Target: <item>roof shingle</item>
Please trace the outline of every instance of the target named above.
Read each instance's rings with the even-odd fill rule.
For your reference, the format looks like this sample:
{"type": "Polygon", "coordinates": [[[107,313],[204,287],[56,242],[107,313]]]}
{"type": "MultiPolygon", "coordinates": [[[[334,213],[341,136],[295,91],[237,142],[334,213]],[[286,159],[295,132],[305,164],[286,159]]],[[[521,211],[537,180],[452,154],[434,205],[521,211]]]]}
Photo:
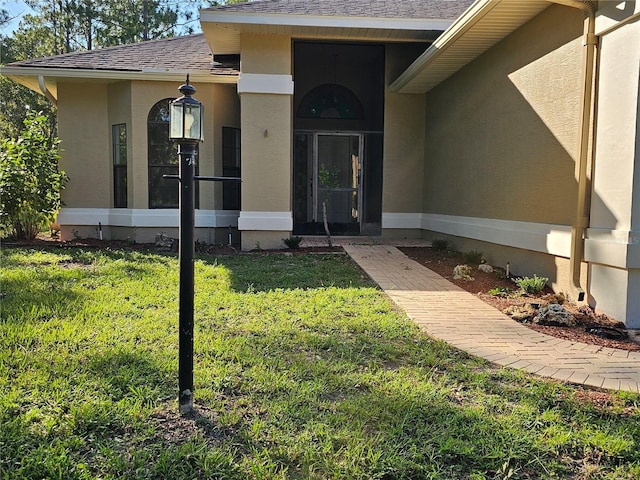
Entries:
{"type": "Polygon", "coordinates": [[[139,72],[147,70],[160,71],[187,70],[209,72],[216,74],[230,74],[237,73],[237,65],[213,63],[212,53],[203,34],[192,35],[156,40],[73,53],[16,62],[8,65],[13,66],[74,69],[130,71],[139,72]]]}
{"type": "Polygon", "coordinates": [[[274,14],[307,15],[366,17],[383,18],[411,18],[453,20],[457,18],[472,4],[474,0],[261,0],[259,1],[211,7],[205,10],[228,12],[274,14]]]}

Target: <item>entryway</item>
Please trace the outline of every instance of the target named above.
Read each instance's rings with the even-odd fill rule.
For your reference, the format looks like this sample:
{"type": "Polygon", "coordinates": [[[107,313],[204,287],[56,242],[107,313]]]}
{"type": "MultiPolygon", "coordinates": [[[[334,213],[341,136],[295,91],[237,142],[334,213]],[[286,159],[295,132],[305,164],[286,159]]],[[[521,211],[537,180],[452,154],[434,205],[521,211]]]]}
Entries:
{"type": "Polygon", "coordinates": [[[325,217],[332,234],[357,235],[361,233],[362,207],[363,135],[358,133],[336,132],[297,132],[295,136],[294,163],[296,218],[295,233],[313,234],[323,232],[325,217]]]}

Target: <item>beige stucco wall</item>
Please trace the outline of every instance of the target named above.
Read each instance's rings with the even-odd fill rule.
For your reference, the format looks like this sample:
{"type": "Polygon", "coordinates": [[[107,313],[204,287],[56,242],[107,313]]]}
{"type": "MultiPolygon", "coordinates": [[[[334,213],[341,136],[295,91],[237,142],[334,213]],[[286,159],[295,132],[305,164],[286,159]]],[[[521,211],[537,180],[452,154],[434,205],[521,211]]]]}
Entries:
{"type": "Polygon", "coordinates": [[[385,56],[385,102],[383,162],[383,182],[382,211],[386,213],[410,213],[421,212],[423,193],[425,135],[424,119],[425,105],[425,94],[401,94],[390,91],[388,86],[417,54],[416,49],[401,45],[387,45],[385,56]]]}
{"type": "Polygon", "coordinates": [[[424,187],[423,212],[430,213],[570,225],[574,217],[576,192],[575,160],[577,153],[581,91],[582,39],[583,17],[579,10],[553,5],[427,94],[424,187]]]}
{"type": "MultiPolygon", "coordinates": [[[[133,163],[131,160],[131,155],[134,139],[130,132],[131,120],[131,89],[129,80],[113,83],[108,85],[108,122],[110,130],[113,125],[124,124],[127,131],[127,177],[132,179],[133,171],[133,163]]],[[[134,186],[133,182],[128,182],[127,187],[127,199],[133,198],[134,193],[134,186]]],[[[109,157],[113,163],[113,138],[109,143],[110,148],[109,153],[109,157]]],[[[111,198],[109,206],[112,207],[114,203],[114,195],[113,188],[111,188],[111,198]]],[[[110,179],[113,186],[113,171],[112,169],[110,179]]]]}
{"type": "Polygon", "coordinates": [[[59,137],[64,140],[61,145],[62,151],[60,166],[69,175],[70,180],[62,195],[63,203],[68,207],[99,208],[108,208],[111,204],[111,181],[110,140],[111,134],[108,122],[108,92],[106,84],[94,83],[73,83],[59,82],[58,87],[58,129],[59,137]]]}
{"type": "Polygon", "coordinates": [[[249,211],[291,211],[291,117],[291,96],[254,94],[244,93],[241,98],[242,132],[242,209],[249,211]]]}
{"type": "Polygon", "coordinates": [[[285,74],[289,75],[292,73],[291,56],[291,39],[289,36],[267,35],[243,34],[241,38],[241,72],[246,73],[275,74],[285,74]]]}
{"type": "Polygon", "coordinates": [[[626,323],[628,328],[640,328],[640,216],[640,104],[640,41],[640,19],[624,22],[628,15],[640,12],[640,7],[628,1],[618,5],[604,4],[598,14],[595,31],[600,35],[598,99],[596,143],[593,174],[590,222],[585,243],[585,259],[590,262],[589,289],[591,303],[609,315],[626,323]]]}
{"type": "MultiPolygon", "coordinates": [[[[242,191],[242,212],[276,212],[290,215],[291,209],[292,106],[292,95],[284,93],[271,93],[268,86],[270,79],[275,78],[277,82],[286,84],[292,73],[291,48],[291,38],[282,36],[267,36],[244,34],[241,39],[241,83],[243,74],[259,75],[257,83],[240,93],[241,117],[242,191]]],[[[252,249],[257,242],[264,248],[275,248],[282,247],[281,238],[287,236],[287,232],[265,230],[250,221],[243,226],[243,213],[240,217],[242,231],[242,249],[252,249]]]]}

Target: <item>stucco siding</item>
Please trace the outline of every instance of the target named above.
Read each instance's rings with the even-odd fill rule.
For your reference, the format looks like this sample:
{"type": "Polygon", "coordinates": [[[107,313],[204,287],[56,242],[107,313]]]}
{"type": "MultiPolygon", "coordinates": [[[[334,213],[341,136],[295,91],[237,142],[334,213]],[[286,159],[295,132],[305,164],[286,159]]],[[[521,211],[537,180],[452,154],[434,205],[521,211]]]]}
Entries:
{"type": "MultiPolygon", "coordinates": [[[[108,122],[110,131],[109,133],[112,137],[112,126],[120,124],[124,124],[127,131],[126,147],[127,155],[127,177],[132,179],[133,173],[133,164],[131,154],[134,142],[134,139],[130,133],[131,125],[131,85],[129,81],[122,81],[108,85],[108,122]]],[[[134,192],[134,186],[133,182],[127,182],[127,199],[133,198],[134,192]]],[[[113,165],[113,139],[110,138],[109,147],[109,158],[112,167],[113,165]]],[[[111,197],[109,206],[113,206],[114,202],[114,189],[111,187],[111,197]]],[[[110,176],[110,181],[112,186],[114,180],[113,169],[111,169],[110,176]]]]}
{"type": "MultiPolygon", "coordinates": [[[[222,128],[227,127],[240,128],[240,103],[235,84],[229,85],[215,84],[213,87],[214,100],[213,105],[213,115],[214,165],[215,175],[223,175],[222,150],[222,128]]],[[[222,184],[217,183],[213,186],[216,208],[222,208],[222,184]]]]}
{"type": "Polygon", "coordinates": [[[590,227],[614,230],[640,230],[640,189],[634,189],[634,185],[640,185],[640,170],[637,166],[637,162],[640,158],[640,146],[637,141],[640,137],[640,104],[638,100],[640,70],[640,21],[614,31],[602,38],[600,49],[600,72],[598,92],[599,99],[598,110],[598,127],[596,141],[596,164],[591,212],[590,227]]]}
{"type": "Polygon", "coordinates": [[[577,154],[581,92],[580,83],[583,54],[582,39],[583,16],[578,10],[553,5],[427,94],[423,212],[428,213],[569,225],[574,217],[577,187],[575,165],[577,154]]]}
{"type": "Polygon", "coordinates": [[[269,95],[244,93],[241,97],[242,127],[241,138],[242,160],[242,209],[248,211],[291,211],[291,97],[283,95],[269,95]]]}
{"type": "Polygon", "coordinates": [[[397,77],[398,66],[406,67],[408,62],[414,59],[417,52],[412,48],[403,46],[390,45],[386,46],[386,69],[384,118],[383,188],[382,211],[386,213],[409,213],[420,212],[422,208],[424,165],[425,133],[424,122],[425,94],[402,94],[391,92],[388,87],[391,81],[397,77]]]}
{"type": "Polygon", "coordinates": [[[111,203],[110,129],[108,123],[108,93],[106,84],[84,84],[59,82],[58,87],[58,132],[62,142],[61,168],[66,172],[70,180],[62,195],[65,206],[82,206],[88,208],[99,208],[109,207],[111,203]]]}
{"type": "Polygon", "coordinates": [[[241,47],[242,51],[241,62],[241,71],[245,73],[276,74],[291,74],[291,38],[287,36],[243,34],[241,40],[241,47]]]}

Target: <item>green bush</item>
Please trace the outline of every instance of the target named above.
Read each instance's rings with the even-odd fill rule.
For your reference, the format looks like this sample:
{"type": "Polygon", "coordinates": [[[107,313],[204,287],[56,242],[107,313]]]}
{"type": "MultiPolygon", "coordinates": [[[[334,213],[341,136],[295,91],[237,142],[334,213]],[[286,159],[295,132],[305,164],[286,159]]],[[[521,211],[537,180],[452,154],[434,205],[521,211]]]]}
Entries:
{"type": "Polygon", "coordinates": [[[472,250],[470,251],[461,253],[465,264],[474,265],[481,265],[483,257],[483,251],[472,250]]]}
{"type": "Polygon", "coordinates": [[[436,239],[432,241],[431,248],[435,251],[445,251],[449,248],[450,244],[449,240],[445,239],[436,239]]]}
{"type": "Polygon", "coordinates": [[[48,136],[47,131],[46,117],[37,112],[30,112],[24,122],[25,127],[18,139],[3,139],[0,150],[0,223],[4,232],[10,236],[17,238],[33,239],[47,223],[53,220],[61,204],[60,193],[68,180],[64,172],[58,170],[59,150],[59,140],[48,136]]]}
{"type": "Polygon", "coordinates": [[[302,240],[302,237],[298,236],[290,236],[290,237],[282,239],[285,245],[290,249],[295,249],[299,248],[300,245],[302,240]]]}
{"type": "Polygon", "coordinates": [[[519,277],[512,280],[522,289],[524,293],[532,294],[536,294],[541,292],[545,288],[548,278],[544,277],[538,277],[534,274],[533,278],[529,277],[519,277]]]}

